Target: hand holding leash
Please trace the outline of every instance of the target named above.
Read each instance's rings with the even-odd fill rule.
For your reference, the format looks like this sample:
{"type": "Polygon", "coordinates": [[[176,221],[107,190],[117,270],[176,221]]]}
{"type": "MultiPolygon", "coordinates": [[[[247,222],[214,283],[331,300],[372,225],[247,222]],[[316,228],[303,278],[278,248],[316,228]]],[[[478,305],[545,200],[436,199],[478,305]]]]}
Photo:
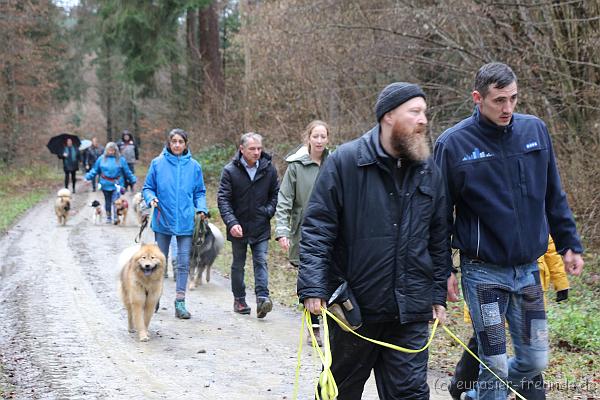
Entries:
{"type": "Polygon", "coordinates": [[[326,302],[324,299],[314,298],[308,298],[304,300],[304,307],[313,314],[315,315],[319,315],[321,314],[321,310],[322,308],[326,308],[326,302]]]}
{"type": "Polygon", "coordinates": [[[438,320],[441,325],[445,324],[447,318],[446,313],[446,309],[444,306],[435,304],[432,306],[433,316],[433,320],[438,320]]]}

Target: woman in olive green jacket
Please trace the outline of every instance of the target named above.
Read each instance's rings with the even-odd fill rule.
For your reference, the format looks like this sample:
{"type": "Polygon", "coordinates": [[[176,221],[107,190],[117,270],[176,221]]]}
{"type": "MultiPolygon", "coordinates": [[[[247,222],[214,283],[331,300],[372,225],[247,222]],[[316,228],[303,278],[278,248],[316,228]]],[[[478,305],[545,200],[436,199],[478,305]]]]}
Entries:
{"type": "MultiPolygon", "coordinates": [[[[308,201],[321,166],[328,154],[326,147],[329,137],[329,126],[323,121],[315,120],[308,125],[303,136],[305,143],[287,156],[288,166],[280,186],[276,211],[276,224],[275,237],[282,249],[288,252],[289,260],[291,264],[297,267],[300,261],[299,256],[300,228],[305,207],[308,201]]],[[[312,322],[315,335],[321,346],[318,317],[312,314],[312,322]]]]}
{"type": "Polygon", "coordinates": [[[299,255],[298,251],[300,239],[300,226],[302,221],[304,209],[309,199],[321,165],[328,153],[326,146],[328,142],[329,130],[325,122],[314,120],[307,126],[304,136],[307,143],[301,146],[287,156],[288,166],[280,186],[276,210],[276,225],[275,236],[280,245],[284,250],[289,251],[289,260],[292,265],[299,266],[299,255]]]}

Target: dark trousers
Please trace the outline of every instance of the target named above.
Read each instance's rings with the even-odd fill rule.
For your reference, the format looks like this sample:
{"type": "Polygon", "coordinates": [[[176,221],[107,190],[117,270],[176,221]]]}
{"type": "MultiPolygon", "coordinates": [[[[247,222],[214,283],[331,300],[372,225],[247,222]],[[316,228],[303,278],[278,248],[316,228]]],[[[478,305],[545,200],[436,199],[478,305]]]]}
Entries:
{"type": "Polygon", "coordinates": [[[111,216],[112,212],[112,199],[114,191],[115,190],[110,191],[102,190],[105,200],[105,208],[106,214],[107,216],[111,216]]]}
{"type": "MultiPolygon", "coordinates": [[[[465,350],[456,366],[454,377],[450,381],[449,392],[454,399],[459,399],[462,393],[475,388],[477,383],[479,371],[479,362],[465,350]]],[[[543,377],[540,373],[529,382],[525,382],[515,389],[528,400],[546,400],[543,377]]],[[[473,353],[478,354],[478,345],[475,336],[471,336],[467,346],[473,353]]]]}
{"type": "MultiPolygon", "coordinates": [[[[132,192],[133,188],[133,183],[128,180],[126,176],[124,178],[125,184],[125,188],[131,190],[132,192]]],[[[135,167],[134,169],[135,164],[133,163],[127,163],[130,170],[133,175],[135,172],[135,167]]]]}
{"type": "Polygon", "coordinates": [[[72,185],[72,192],[75,193],[76,175],[76,171],[64,171],[65,175],[64,182],[64,187],[67,188],[68,188],[69,180],[69,176],[71,177],[72,185]]]}
{"type": "MultiPolygon", "coordinates": [[[[332,357],[332,364],[331,369],[339,390],[338,400],[357,400],[361,399],[365,383],[368,379],[372,370],[374,370],[379,398],[383,400],[421,400],[429,398],[429,387],[427,383],[427,368],[428,354],[427,350],[414,354],[404,353],[374,344],[342,330],[335,322],[329,320],[332,357]]],[[[422,348],[426,343],[429,331],[427,322],[416,322],[402,325],[398,322],[383,322],[381,323],[366,323],[356,331],[364,336],[400,346],[413,349],[422,348]]]]}

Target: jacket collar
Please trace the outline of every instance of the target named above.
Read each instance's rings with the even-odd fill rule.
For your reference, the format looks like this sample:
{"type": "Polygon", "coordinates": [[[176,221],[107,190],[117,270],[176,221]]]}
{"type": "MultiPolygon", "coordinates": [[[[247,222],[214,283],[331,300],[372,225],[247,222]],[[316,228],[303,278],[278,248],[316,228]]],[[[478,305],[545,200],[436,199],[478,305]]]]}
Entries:
{"type": "MultiPolygon", "coordinates": [[[[263,151],[259,160],[259,166],[257,172],[267,168],[267,166],[271,164],[271,162],[272,156],[267,153],[263,151]]],[[[238,150],[236,154],[232,160],[233,164],[241,168],[245,168],[242,163],[241,161],[241,157],[242,157],[241,151],[238,150]]]]}
{"type": "Polygon", "coordinates": [[[167,148],[168,147],[164,147],[162,153],[165,158],[172,164],[182,163],[186,163],[190,161],[192,157],[191,158],[191,153],[189,150],[180,156],[177,156],[171,153],[167,148]]]}
{"type": "Polygon", "coordinates": [[[510,123],[506,126],[499,126],[491,122],[483,115],[481,113],[477,105],[472,116],[484,134],[493,135],[497,136],[506,134],[511,133],[513,129],[514,115],[511,119],[510,123]]]}
{"type": "MultiPolygon", "coordinates": [[[[289,163],[299,162],[305,165],[317,164],[310,156],[308,152],[308,147],[303,144],[294,149],[286,156],[285,161],[289,163]]],[[[323,161],[326,159],[330,151],[326,148],[323,153],[322,160],[323,161]]]]}

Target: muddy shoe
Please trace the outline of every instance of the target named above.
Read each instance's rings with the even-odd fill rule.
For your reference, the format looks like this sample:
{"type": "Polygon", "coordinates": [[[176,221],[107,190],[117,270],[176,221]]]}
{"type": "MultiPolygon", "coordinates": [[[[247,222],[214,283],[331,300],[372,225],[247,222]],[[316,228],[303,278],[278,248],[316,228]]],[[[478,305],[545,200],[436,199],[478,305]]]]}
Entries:
{"type": "Polygon", "coordinates": [[[185,306],[185,300],[175,300],[175,315],[177,318],[184,319],[188,319],[192,316],[191,315],[187,310],[185,306]]]}
{"type": "Polygon", "coordinates": [[[247,315],[251,313],[251,309],[247,304],[245,300],[245,298],[237,298],[235,299],[234,300],[234,307],[233,305],[234,312],[241,314],[247,315]]]}
{"type": "Polygon", "coordinates": [[[273,305],[269,297],[259,297],[257,300],[257,318],[264,318],[267,314],[269,312],[272,310],[273,305]]]}

